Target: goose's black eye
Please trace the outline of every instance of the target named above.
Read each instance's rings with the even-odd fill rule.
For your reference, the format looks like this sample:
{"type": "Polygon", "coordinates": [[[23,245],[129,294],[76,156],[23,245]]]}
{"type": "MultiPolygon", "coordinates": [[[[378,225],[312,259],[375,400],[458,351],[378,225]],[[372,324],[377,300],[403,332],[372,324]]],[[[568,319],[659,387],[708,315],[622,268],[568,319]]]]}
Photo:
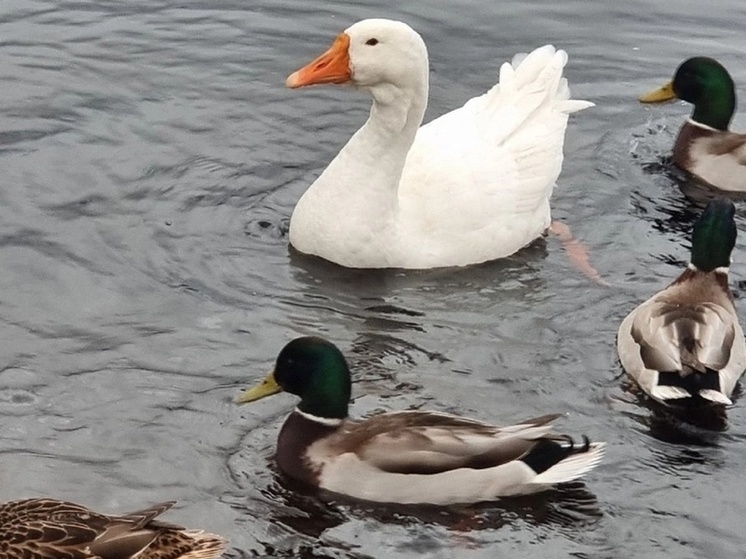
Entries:
{"type": "Polygon", "coordinates": [[[372,39],[367,40],[365,44],[373,46],[379,43],[378,39],[374,38],[370,38],[372,39]]]}

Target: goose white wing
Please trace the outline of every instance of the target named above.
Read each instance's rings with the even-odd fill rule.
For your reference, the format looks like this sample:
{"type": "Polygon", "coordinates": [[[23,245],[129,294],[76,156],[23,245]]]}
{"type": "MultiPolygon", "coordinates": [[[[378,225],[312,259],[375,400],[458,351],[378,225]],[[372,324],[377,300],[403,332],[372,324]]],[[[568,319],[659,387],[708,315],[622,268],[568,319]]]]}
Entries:
{"type": "Polygon", "coordinates": [[[540,235],[550,222],[549,199],[562,165],[564,136],[569,113],[593,105],[589,102],[569,100],[569,88],[561,74],[567,61],[567,54],[547,45],[526,56],[516,68],[504,63],[500,73],[500,83],[485,94],[470,100],[466,105],[435,120],[420,129],[409,152],[399,188],[402,236],[418,240],[417,250],[423,253],[441,253],[440,258],[452,261],[461,253],[464,260],[475,262],[481,258],[472,251],[484,251],[484,260],[511,254],[540,235]]]}

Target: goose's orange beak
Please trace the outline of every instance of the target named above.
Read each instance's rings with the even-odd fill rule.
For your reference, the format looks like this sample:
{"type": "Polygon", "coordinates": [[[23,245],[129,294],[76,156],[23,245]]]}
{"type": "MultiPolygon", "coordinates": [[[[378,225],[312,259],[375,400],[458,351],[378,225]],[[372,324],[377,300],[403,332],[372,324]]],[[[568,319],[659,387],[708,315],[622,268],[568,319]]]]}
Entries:
{"type": "Polygon", "coordinates": [[[341,33],[327,51],[312,62],[290,75],[286,81],[287,87],[294,88],[317,84],[342,84],[351,80],[350,62],[349,53],[350,37],[345,33],[341,33]]]}

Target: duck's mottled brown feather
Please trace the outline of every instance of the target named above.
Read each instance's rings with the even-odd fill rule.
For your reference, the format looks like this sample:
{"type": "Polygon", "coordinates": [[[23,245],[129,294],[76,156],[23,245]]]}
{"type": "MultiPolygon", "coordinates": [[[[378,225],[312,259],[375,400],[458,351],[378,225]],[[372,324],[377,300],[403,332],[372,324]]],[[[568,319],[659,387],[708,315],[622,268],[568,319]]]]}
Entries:
{"type": "MultiPolygon", "coordinates": [[[[403,411],[377,415],[358,421],[347,419],[335,426],[320,424],[297,412],[290,415],[284,424],[278,439],[277,461],[282,470],[291,477],[311,485],[318,485],[322,469],[320,465],[309,458],[309,448],[328,457],[350,453],[384,472],[407,474],[434,474],[458,468],[489,468],[518,459],[537,444],[533,439],[510,436],[509,430],[475,420],[443,413],[422,411],[403,411]]],[[[542,427],[557,419],[560,414],[550,414],[522,422],[522,427],[542,427]]],[[[542,433],[543,438],[553,438],[552,433],[542,433]]]]}
{"type": "Polygon", "coordinates": [[[710,399],[715,391],[723,394],[723,401],[730,397],[736,382],[746,366],[746,347],[738,320],[726,273],[714,272],[707,273],[687,268],[674,282],[632,311],[623,321],[618,333],[618,351],[623,367],[640,385],[646,392],[659,401],[675,400],[689,395],[694,396],[704,389],[709,389],[710,399]]]}
{"type": "MultiPolygon", "coordinates": [[[[353,452],[362,460],[386,472],[406,474],[434,474],[460,468],[484,469],[494,467],[520,458],[536,444],[535,440],[500,435],[505,431],[499,427],[474,420],[442,413],[421,411],[408,412],[404,411],[376,416],[361,422],[347,422],[337,435],[329,440],[329,449],[341,452],[353,452]],[[484,445],[483,451],[479,450],[479,444],[484,445]]],[[[526,426],[542,426],[550,423],[561,416],[552,414],[522,422],[526,426]]]]}
{"type": "Polygon", "coordinates": [[[700,180],[722,190],[729,191],[746,191],[746,134],[741,134],[730,131],[716,130],[687,121],[680,130],[673,149],[673,159],[674,163],[700,180]]]}
{"type": "Polygon", "coordinates": [[[143,510],[120,516],[103,515],[77,504],[58,500],[36,498],[0,504],[0,557],[8,559],[214,559],[221,556],[227,544],[226,540],[218,536],[197,531],[189,531],[175,525],[153,520],[172,506],[173,502],[162,503],[143,510]]]}
{"type": "Polygon", "coordinates": [[[650,307],[648,314],[641,314],[641,318],[632,325],[631,332],[633,340],[639,345],[640,358],[647,369],[663,372],[679,371],[682,377],[696,371],[702,373],[709,372],[715,374],[730,361],[732,347],[735,337],[735,326],[724,308],[708,303],[691,306],[662,303],[650,307]],[[710,344],[703,344],[700,339],[705,339],[710,344]]]}
{"type": "Polygon", "coordinates": [[[674,148],[674,162],[685,168],[690,161],[688,157],[690,149],[697,140],[706,140],[707,154],[718,156],[732,154],[740,164],[746,164],[746,154],[742,151],[746,145],[746,135],[730,131],[722,131],[700,126],[687,122],[681,127],[674,148]]]}

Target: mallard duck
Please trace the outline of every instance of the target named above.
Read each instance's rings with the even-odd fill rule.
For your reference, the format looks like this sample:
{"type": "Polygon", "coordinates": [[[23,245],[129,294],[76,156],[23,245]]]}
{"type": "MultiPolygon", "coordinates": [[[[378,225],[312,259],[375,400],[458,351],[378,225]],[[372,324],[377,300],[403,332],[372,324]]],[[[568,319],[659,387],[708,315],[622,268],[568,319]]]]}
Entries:
{"type": "Polygon", "coordinates": [[[568,436],[552,434],[550,423],[560,415],[546,415],[506,427],[498,427],[479,421],[445,413],[418,411],[383,413],[358,422],[347,418],[351,389],[350,371],[343,355],[335,345],[320,337],[302,337],[289,342],[279,354],[273,371],[263,382],[240,397],[239,403],[252,402],[283,390],[301,397],[300,403],[286,420],[279,434],[276,457],[280,470],[289,477],[308,485],[363,500],[393,503],[425,503],[442,505],[493,500],[501,497],[539,492],[554,484],[579,478],[597,465],[603,454],[603,443],[575,444],[568,436]]]}
{"type": "Polygon", "coordinates": [[[746,192],[746,134],[740,134],[729,131],[728,127],[735,111],[736,99],[734,83],[728,71],[715,59],[704,57],[695,57],[687,60],[679,66],[672,81],[663,86],[640,97],[640,101],[646,103],[660,102],[678,98],[693,104],[695,110],[682,127],[674,144],[673,159],[675,164],[700,180],[723,191],[746,192]]]}
{"type": "Polygon", "coordinates": [[[500,67],[500,85],[420,128],[428,98],[428,52],[420,35],[403,22],[372,18],[356,23],[338,36],[328,51],[287,78],[287,86],[295,88],[317,84],[349,84],[366,91],[374,98],[369,118],[298,201],[291,218],[289,237],[294,249],[352,268],[428,268],[470,265],[511,255],[543,234],[550,224],[550,196],[562,165],[564,136],[569,114],[593,104],[572,99],[562,74],[568,54],[547,45],[500,67]]]}
{"type": "Polygon", "coordinates": [[[222,555],[228,542],[219,536],[198,531],[185,530],[177,526],[155,520],[155,518],[170,508],[174,502],[162,503],[143,510],[120,516],[103,515],[77,504],[53,499],[35,498],[0,504],[0,556],[4,559],[215,559],[222,555]]]}
{"type": "Polygon", "coordinates": [[[746,344],[728,284],[728,271],[737,233],[734,218],[735,209],[732,202],[718,198],[709,203],[694,227],[692,237],[691,262],[675,281],[633,310],[620,325],[617,342],[619,358],[624,369],[652,399],[664,404],[679,403],[731,405],[731,395],[738,380],[746,367],[746,344]]]}

